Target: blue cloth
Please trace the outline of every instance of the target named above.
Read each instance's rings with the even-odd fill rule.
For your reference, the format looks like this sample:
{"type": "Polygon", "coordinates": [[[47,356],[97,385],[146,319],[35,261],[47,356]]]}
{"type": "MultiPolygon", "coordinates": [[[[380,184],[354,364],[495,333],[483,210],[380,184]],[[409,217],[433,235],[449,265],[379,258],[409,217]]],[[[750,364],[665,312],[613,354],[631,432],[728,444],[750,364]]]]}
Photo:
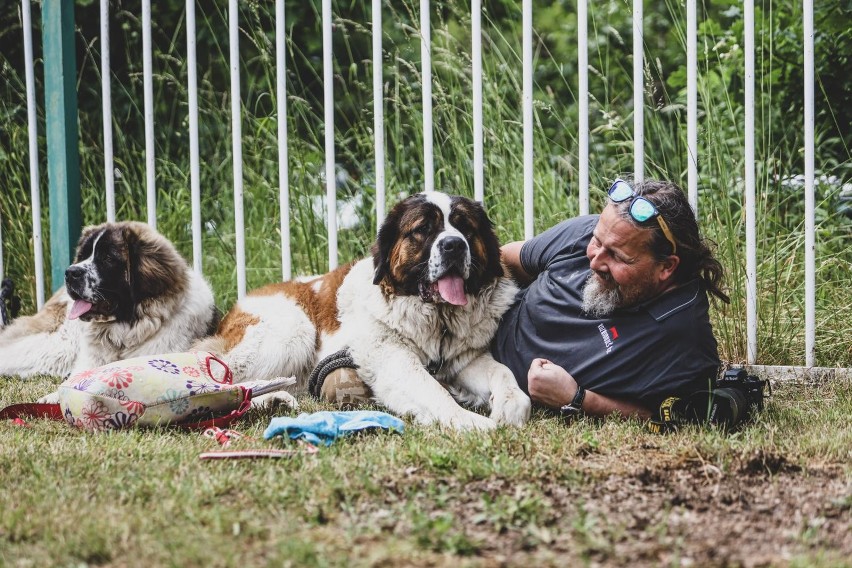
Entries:
{"type": "Polygon", "coordinates": [[[269,439],[278,435],[286,435],[293,439],[302,439],[316,445],[321,443],[328,446],[338,437],[369,428],[381,428],[402,433],[404,429],[404,422],[393,415],[379,411],[322,411],[309,414],[303,413],[296,418],[286,417],[274,417],[264,432],[264,438],[269,439]]]}

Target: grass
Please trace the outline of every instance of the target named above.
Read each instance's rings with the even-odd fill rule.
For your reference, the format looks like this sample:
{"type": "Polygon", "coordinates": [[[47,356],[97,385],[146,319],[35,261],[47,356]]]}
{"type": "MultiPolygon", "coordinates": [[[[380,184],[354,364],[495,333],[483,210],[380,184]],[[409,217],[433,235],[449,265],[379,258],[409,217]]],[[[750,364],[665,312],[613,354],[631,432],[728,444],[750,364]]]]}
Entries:
{"type": "MultiPolygon", "coordinates": [[[[123,431],[94,435],[73,430],[63,423],[31,420],[29,429],[0,423],[0,464],[5,486],[0,496],[0,565],[246,566],[488,565],[563,565],[566,555],[584,564],[678,565],[674,552],[703,566],[726,558],[729,564],[750,563],[766,554],[770,565],[795,559],[800,565],[840,566],[851,550],[843,529],[850,523],[852,385],[848,381],[822,385],[775,384],[775,396],[755,423],[732,435],[691,427],[667,436],[649,434],[640,422],[582,420],[569,425],[541,412],[524,428],[503,428],[491,433],[462,434],[408,424],[404,434],[373,433],[340,440],[316,454],[281,460],[207,462],[198,454],[216,449],[213,441],[196,433],[172,429],[123,431]],[[806,502],[797,501],[800,491],[808,491],[806,502]],[[796,509],[796,518],[778,519],[796,509]],[[712,539],[701,537],[713,525],[712,539]]],[[[0,378],[0,405],[30,400],[56,383],[43,377],[29,382],[0,378]]],[[[281,447],[282,441],[263,442],[261,435],[274,411],[252,411],[236,428],[254,439],[237,443],[237,448],[281,447]]],[[[308,399],[301,399],[304,412],[329,408],[308,399]]]]}

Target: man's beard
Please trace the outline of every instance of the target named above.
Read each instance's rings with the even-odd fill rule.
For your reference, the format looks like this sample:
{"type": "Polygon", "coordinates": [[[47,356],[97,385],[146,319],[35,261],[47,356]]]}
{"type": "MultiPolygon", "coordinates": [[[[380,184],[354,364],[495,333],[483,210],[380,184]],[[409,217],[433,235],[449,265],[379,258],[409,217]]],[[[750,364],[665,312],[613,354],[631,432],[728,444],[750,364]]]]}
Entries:
{"type": "Polygon", "coordinates": [[[594,318],[601,318],[609,316],[618,308],[630,307],[640,303],[651,297],[654,293],[649,293],[650,282],[645,285],[638,283],[629,287],[623,287],[615,283],[610,276],[601,277],[592,272],[587,280],[583,290],[583,311],[588,315],[594,318]],[[604,280],[609,283],[611,287],[605,285],[604,280]]]}
{"type": "Polygon", "coordinates": [[[592,272],[587,280],[583,290],[583,311],[588,315],[594,318],[602,318],[608,316],[623,303],[623,296],[618,286],[614,285],[612,288],[608,288],[603,285],[601,279],[592,272]]]}

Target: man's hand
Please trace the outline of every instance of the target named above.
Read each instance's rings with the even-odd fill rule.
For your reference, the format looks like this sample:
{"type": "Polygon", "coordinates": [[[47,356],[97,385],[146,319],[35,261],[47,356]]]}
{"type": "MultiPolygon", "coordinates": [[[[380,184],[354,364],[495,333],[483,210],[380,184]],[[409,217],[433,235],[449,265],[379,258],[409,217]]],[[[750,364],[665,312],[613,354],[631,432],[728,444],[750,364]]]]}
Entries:
{"type": "Polygon", "coordinates": [[[563,368],[546,359],[537,358],[532,361],[528,374],[528,387],[530,396],[533,401],[554,408],[559,408],[571,402],[577,391],[578,386],[574,378],[563,368]]]}
{"type": "MultiPolygon", "coordinates": [[[[528,374],[528,388],[530,396],[533,402],[557,409],[571,402],[577,391],[578,385],[573,376],[560,366],[546,359],[538,358],[532,361],[528,374]]],[[[653,416],[650,410],[636,403],[621,399],[612,398],[587,390],[582,407],[586,415],[602,417],[615,413],[623,417],[634,416],[644,420],[653,416]]]]}

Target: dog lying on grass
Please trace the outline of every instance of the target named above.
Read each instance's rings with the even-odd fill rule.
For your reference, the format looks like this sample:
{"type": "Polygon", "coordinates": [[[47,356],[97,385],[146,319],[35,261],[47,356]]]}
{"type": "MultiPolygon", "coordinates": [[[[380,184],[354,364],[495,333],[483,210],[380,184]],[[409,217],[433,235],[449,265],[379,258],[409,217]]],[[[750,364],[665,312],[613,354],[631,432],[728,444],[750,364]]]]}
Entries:
{"type": "Polygon", "coordinates": [[[492,359],[488,347],[502,315],[510,306],[518,289],[504,274],[497,237],[482,206],[475,201],[431,191],[410,197],[395,206],[382,224],[371,258],[348,264],[314,280],[285,282],[260,288],[238,302],[223,319],[216,335],[195,346],[219,355],[234,371],[235,381],[296,375],[303,384],[314,364],[327,355],[347,346],[361,378],[371,390],[375,399],[393,412],[412,415],[419,423],[438,423],[458,429],[490,429],[499,424],[522,425],[529,417],[530,401],[517,384],[508,368],[492,359]],[[491,405],[490,418],[463,408],[458,404],[491,405]]]}
{"type": "Polygon", "coordinates": [[[169,241],[146,224],[137,222],[120,222],[88,227],[83,231],[77,248],[75,262],[66,270],[65,283],[35,315],[19,318],[0,330],[0,375],[15,375],[25,377],[41,374],[62,376],[134,356],[185,351],[196,341],[214,331],[219,319],[212,292],[206,281],[192,270],[169,241]]]}

